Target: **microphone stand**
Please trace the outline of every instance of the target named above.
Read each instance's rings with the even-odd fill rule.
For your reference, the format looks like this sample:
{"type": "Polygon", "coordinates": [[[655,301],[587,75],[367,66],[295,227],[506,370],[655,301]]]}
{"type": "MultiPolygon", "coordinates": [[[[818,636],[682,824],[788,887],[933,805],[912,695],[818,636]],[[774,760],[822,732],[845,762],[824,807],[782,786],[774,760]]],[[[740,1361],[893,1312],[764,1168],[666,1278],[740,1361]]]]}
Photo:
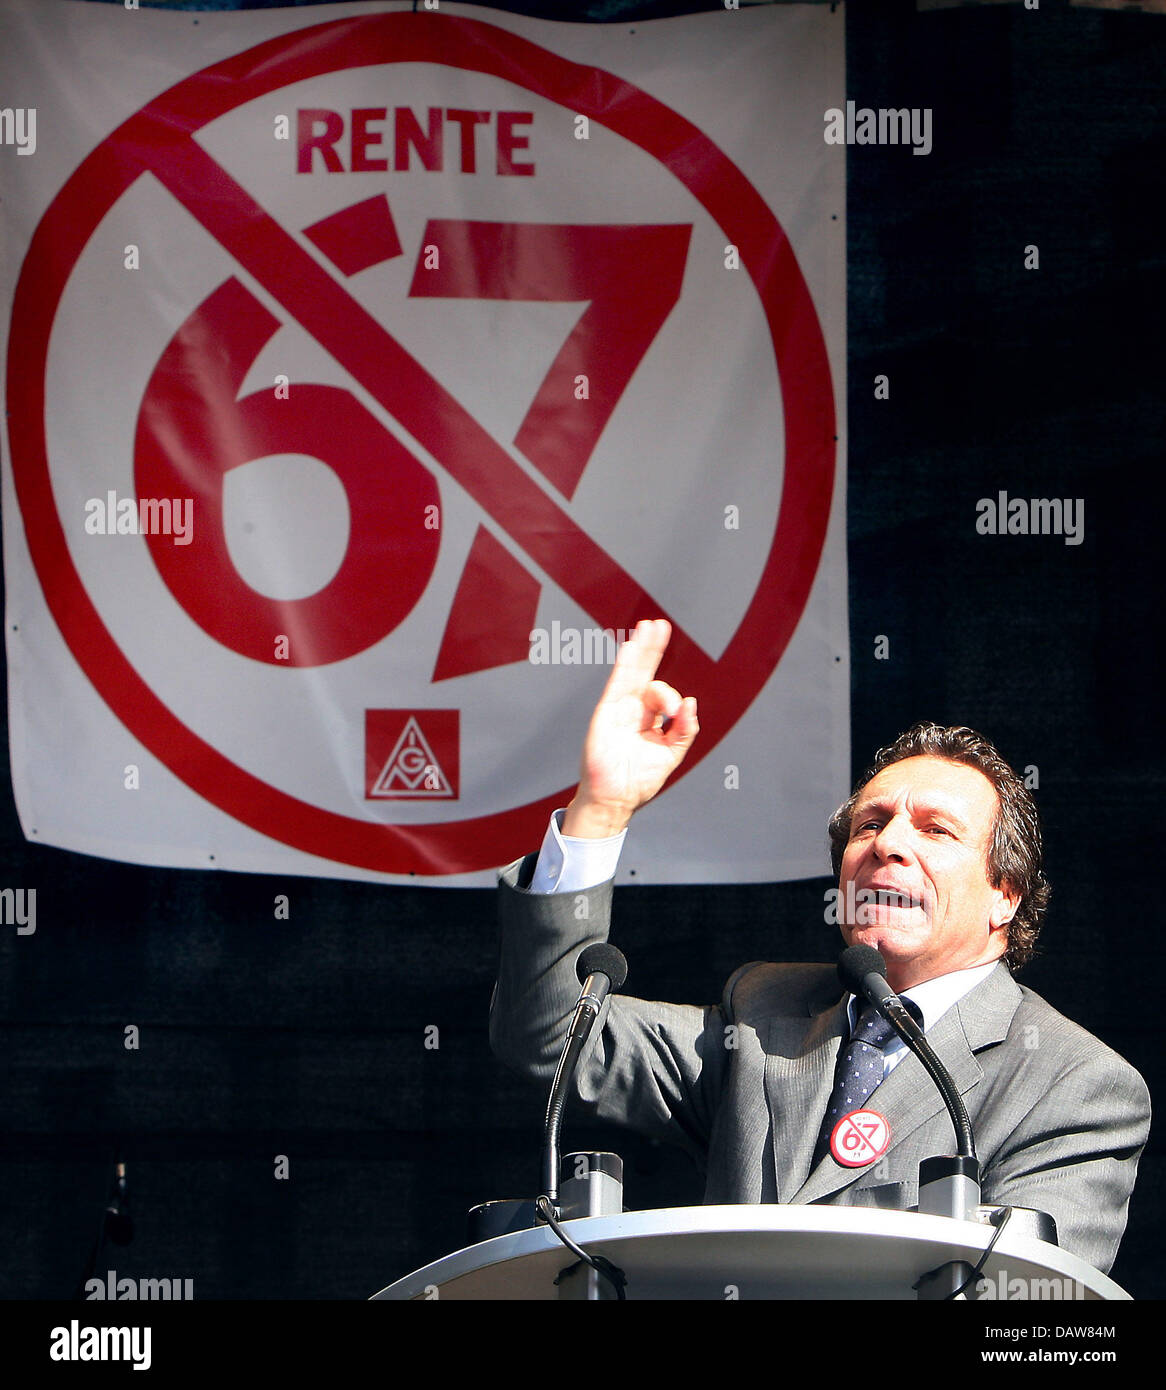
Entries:
{"type": "MultiPolygon", "coordinates": [[[[958,1153],[927,1158],[920,1163],[918,1210],[921,1214],[936,1215],[963,1221],[975,1221],[981,1195],[980,1170],[971,1124],[964,1103],[949,1073],[926,1038],[923,1031],[884,978],[885,963],[873,948],[851,947],[854,952],[870,950],[870,957],[850,957],[851,962],[862,961],[857,992],[861,994],[884,1015],[909,1049],[917,1056],[936,1084],[953,1123],[958,1153]]],[[[962,1298],[973,1270],[963,1261],[952,1261],[924,1274],[915,1286],[921,1300],[929,1301],[962,1298]]],[[[840,960],[839,973],[847,987],[854,989],[850,976],[840,960]]]]}
{"type": "MultiPolygon", "coordinates": [[[[561,1273],[556,1283],[582,1268],[586,1275],[576,1296],[595,1301],[603,1298],[602,1278],[614,1289],[616,1298],[623,1301],[626,1276],[606,1258],[587,1253],[568,1236],[559,1223],[563,1213],[559,1208],[560,1140],[563,1113],[577,1066],[608,993],[613,987],[618,989],[626,977],[626,961],[617,949],[605,943],[598,943],[583,950],[576,965],[583,987],[554,1077],[546,1111],[541,1192],[534,1205],[538,1217],[550,1227],[560,1241],[579,1257],[578,1262],[561,1273]]],[[[622,1211],[622,1165],[614,1155],[588,1155],[585,1185],[588,1193],[586,1209],[592,1212],[610,1202],[616,1211],[622,1211]],[[603,1159],[612,1159],[615,1163],[605,1164],[603,1159]]]]}

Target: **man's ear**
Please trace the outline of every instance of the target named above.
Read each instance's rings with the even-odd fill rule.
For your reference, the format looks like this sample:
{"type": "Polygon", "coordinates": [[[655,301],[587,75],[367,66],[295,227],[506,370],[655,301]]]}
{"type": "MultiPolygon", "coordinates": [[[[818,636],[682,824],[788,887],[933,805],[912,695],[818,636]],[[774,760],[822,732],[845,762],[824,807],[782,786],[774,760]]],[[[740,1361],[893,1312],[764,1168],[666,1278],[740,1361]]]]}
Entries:
{"type": "Polygon", "coordinates": [[[993,899],[989,914],[989,926],[992,931],[1006,928],[1016,914],[1021,902],[1021,895],[1006,882],[993,892],[993,899]]]}

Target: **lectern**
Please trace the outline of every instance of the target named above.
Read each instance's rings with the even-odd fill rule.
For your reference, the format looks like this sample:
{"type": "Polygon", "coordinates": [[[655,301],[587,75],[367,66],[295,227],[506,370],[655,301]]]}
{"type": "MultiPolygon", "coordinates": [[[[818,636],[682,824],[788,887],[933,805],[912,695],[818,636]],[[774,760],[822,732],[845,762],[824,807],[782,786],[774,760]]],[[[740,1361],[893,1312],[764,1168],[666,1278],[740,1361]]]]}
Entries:
{"type": "MultiPolygon", "coordinates": [[[[818,1205],[690,1206],[564,1221],[564,1230],[590,1254],[603,1256],[625,1272],[627,1299],[917,1299],[920,1281],[932,1271],[958,1262],[975,1268],[996,1232],[990,1225],[918,1213],[818,1205]]],[[[377,1300],[472,1299],[556,1300],[613,1297],[603,1281],[594,1278],[544,1225],[491,1238],[449,1255],[393,1283],[373,1296],[377,1300]]],[[[1004,1228],[968,1298],[1086,1300],[1129,1299],[1117,1284],[1077,1257],[1047,1242],[1004,1228]]]]}

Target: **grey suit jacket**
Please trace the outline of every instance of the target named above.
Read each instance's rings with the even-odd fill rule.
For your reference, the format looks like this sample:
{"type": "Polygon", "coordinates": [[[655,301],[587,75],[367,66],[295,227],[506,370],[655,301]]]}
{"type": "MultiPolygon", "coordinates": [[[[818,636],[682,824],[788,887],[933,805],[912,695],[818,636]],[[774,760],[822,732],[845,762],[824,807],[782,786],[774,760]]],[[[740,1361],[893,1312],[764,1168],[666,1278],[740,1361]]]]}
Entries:
{"type": "MultiPolygon", "coordinates": [[[[778,965],[753,962],[733,972],[716,1007],[681,1006],[613,995],[605,1005],[577,1078],[578,1099],[593,1115],[686,1147],[706,1173],[706,1203],[826,1203],[906,1209],[917,1203],[919,1162],[926,1156],[955,1152],[952,1125],[935,1086],[914,1054],[902,1058],[868,1103],[889,1121],[892,1144],[880,1160],[867,1168],[844,1168],[828,1152],[815,1166],[811,1161],[849,1023],[834,965],[778,965]]],[[[952,1074],[975,1129],[984,1202],[1034,1207],[1055,1217],[1061,1245],[1103,1271],[1110,1269],[1122,1234],[1139,1156],[1148,1136],[1150,1106],[1146,1084],[1130,1064],[1015,980],[1002,964],[929,1029],[928,1039],[952,1074]]],[[[575,960],[584,946],[607,937],[612,884],[578,894],[531,894],[525,891],[535,855],[504,870],[500,878],[501,956],[489,1027],[497,1056],[548,1088],[578,994],[575,960]]]]}

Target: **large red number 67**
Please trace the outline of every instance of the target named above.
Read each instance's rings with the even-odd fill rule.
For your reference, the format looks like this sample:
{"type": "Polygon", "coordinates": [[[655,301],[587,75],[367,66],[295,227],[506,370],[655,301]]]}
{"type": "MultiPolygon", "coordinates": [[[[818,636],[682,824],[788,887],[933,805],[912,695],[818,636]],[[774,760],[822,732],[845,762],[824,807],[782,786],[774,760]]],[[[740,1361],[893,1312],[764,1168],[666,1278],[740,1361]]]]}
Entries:
{"type": "MultiPolygon", "coordinates": [[[[236,279],[225,281],[190,317],[170,342],[151,378],[139,417],[135,461],[139,497],[195,498],[194,542],[181,548],[162,535],[147,537],[154,561],[171,592],[203,630],[229,648],[256,660],[309,667],[340,660],[367,649],[400,625],[424,592],[437,558],[438,530],[426,525],[426,509],[439,501],[433,476],[348,391],[298,382],[285,401],[266,391],[237,400],[245,374],[280,324],[236,279]],[[349,542],[339,572],[320,591],[300,600],[275,600],[258,593],[240,577],[228,553],[223,522],[223,479],[230,469],[278,452],[307,454],[332,467],[345,488],[352,518],[349,542]]],[[[441,244],[441,261],[431,269],[419,253],[410,296],[579,302],[587,306],[548,370],[513,442],[566,498],[570,498],[613,411],[680,294],[691,228],[686,225],[637,226],[512,224],[437,219],[426,225],[422,245],[441,244]],[[582,407],[574,384],[587,381],[582,407]]],[[[306,232],[345,275],[402,254],[386,200],[379,196],[332,215],[306,232]]],[[[461,674],[509,659],[522,650],[529,617],[522,605],[508,616],[515,633],[496,633],[505,655],[453,652],[457,624],[452,613],[438,667],[461,674]]],[[[533,602],[538,588],[480,527],[468,561],[509,566],[533,602]]]]}

